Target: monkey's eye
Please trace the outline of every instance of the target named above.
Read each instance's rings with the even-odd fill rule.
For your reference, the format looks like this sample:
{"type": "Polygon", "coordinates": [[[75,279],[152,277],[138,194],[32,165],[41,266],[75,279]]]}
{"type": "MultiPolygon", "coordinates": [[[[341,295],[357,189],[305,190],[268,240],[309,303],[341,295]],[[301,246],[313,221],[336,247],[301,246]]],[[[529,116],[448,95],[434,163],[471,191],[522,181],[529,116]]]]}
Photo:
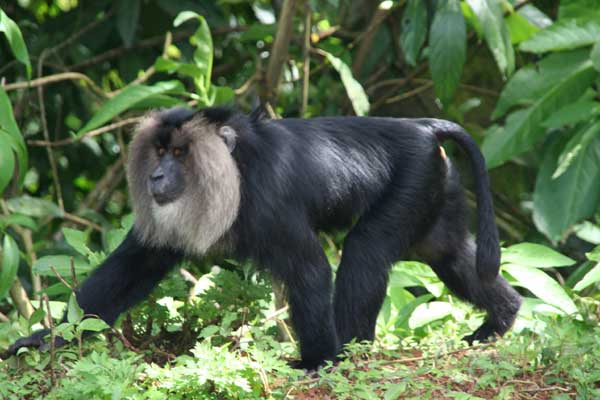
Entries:
{"type": "Polygon", "coordinates": [[[179,158],[179,157],[183,156],[184,152],[185,151],[181,148],[174,148],[173,150],[173,154],[174,156],[179,158]]]}
{"type": "Polygon", "coordinates": [[[157,148],[157,154],[161,157],[166,153],[166,149],[163,147],[161,146],[157,148]]]}

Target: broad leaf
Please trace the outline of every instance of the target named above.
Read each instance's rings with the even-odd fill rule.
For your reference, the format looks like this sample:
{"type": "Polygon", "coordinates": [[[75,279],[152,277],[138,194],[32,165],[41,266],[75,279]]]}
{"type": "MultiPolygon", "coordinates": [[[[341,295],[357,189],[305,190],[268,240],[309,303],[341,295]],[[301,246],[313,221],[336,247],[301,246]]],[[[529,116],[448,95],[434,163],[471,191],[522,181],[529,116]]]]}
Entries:
{"type": "Polygon", "coordinates": [[[0,300],[4,299],[7,295],[17,274],[19,263],[19,250],[17,244],[12,237],[7,234],[3,238],[2,253],[2,260],[0,274],[0,300]]]}
{"type": "Polygon", "coordinates": [[[28,159],[27,149],[22,135],[14,118],[12,106],[8,96],[0,84],[0,131],[5,131],[10,137],[9,144],[16,153],[19,166],[19,186],[23,185],[24,180],[27,169],[28,159]]]}
{"type": "Polygon", "coordinates": [[[83,231],[67,228],[63,228],[62,231],[68,244],[80,254],[86,256],[91,252],[86,243],[87,241],[87,234],[83,231]]]}
{"type": "Polygon", "coordinates": [[[77,301],[76,297],[73,293],[69,299],[67,311],[67,321],[72,324],[80,322],[84,316],[84,312],[79,305],[77,301]]]}
{"type": "Polygon", "coordinates": [[[593,68],[589,57],[582,58],[587,52],[576,51],[576,52],[554,54],[546,58],[557,62],[552,68],[550,61],[540,63],[539,70],[528,68],[526,73],[515,74],[515,83],[509,83],[502,95],[497,108],[504,110],[514,104],[532,103],[528,108],[514,112],[507,119],[504,127],[495,126],[487,132],[482,148],[489,169],[499,165],[506,161],[529,150],[540,140],[545,136],[546,131],[541,125],[550,115],[564,106],[573,102],[580,98],[597,76],[597,72],[593,68]],[[528,76],[531,80],[528,85],[524,80],[524,75],[528,76]],[[520,88],[516,88],[517,82],[524,85],[520,88]],[[520,94],[524,95],[520,100],[515,97],[520,94]],[[528,94],[526,88],[532,89],[528,94]]]}
{"type": "Polygon", "coordinates": [[[4,131],[0,130],[0,196],[10,182],[12,178],[14,170],[14,156],[13,151],[9,143],[9,138],[8,134],[4,131]]]}
{"type": "Polygon", "coordinates": [[[575,285],[574,290],[579,291],[584,289],[593,284],[600,282],[600,263],[598,263],[575,285]]]}
{"type": "Polygon", "coordinates": [[[450,101],[459,83],[460,78],[465,61],[466,51],[466,30],[464,18],[458,0],[448,0],[439,3],[440,5],[436,13],[430,30],[429,43],[429,53],[430,69],[434,83],[436,95],[445,105],[450,101]]]}
{"type": "Polygon", "coordinates": [[[600,18],[600,0],[561,0],[558,9],[558,20],[569,19],[596,19],[600,18]]]}
{"type": "Polygon", "coordinates": [[[560,128],[566,125],[573,125],[583,121],[588,121],[592,115],[600,113],[600,102],[597,102],[592,99],[581,99],[573,103],[565,106],[554,113],[546,120],[542,124],[543,127],[550,128],[560,128]]]}
{"type": "Polygon", "coordinates": [[[18,60],[26,66],[27,77],[31,79],[31,66],[27,48],[17,24],[13,20],[8,17],[2,9],[0,9],[0,32],[4,32],[6,36],[9,45],[16,59],[18,60]]]}
{"type": "Polygon", "coordinates": [[[32,230],[36,230],[37,226],[34,220],[27,216],[17,213],[10,213],[9,215],[3,216],[0,215],[0,232],[5,226],[16,225],[21,226],[32,230]]]}
{"type": "Polygon", "coordinates": [[[590,56],[593,65],[596,70],[600,72],[600,38],[599,41],[595,43],[595,44],[592,49],[590,56]]]}
{"type": "Polygon", "coordinates": [[[503,75],[511,75],[515,68],[514,52],[508,30],[503,17],[503,11],[500,2],[493,0],[466,0],[479,21],[483,34],[485,40],[494,57],[499,68],[503,75]]]}
{"type": "Polygon", "coordinates": [[[79,332],[88,331],[99,332],[109,328],[109,325],[104,321],[100,319],[96,318],[87,318],[80,322],[77,328],[79,332]]]}
{"type": "MultiPolygon", "coordinates": [[[[213,63],[213,43],[210,29],[204,17],[192,11],[183,11],[174,19],[174,26],[177,27],[183,23],[191,19],[197,19],[201,25],[190,38],[190,42],[196,49],[193,55],[194,62],[201,72],[201,76],[199,76],[194,80],[201,97],[206,101],[210,89],[213,63]]],[[[209,106],[211,104],[207,102],[209,106]]]]}
{"type": "Polygon", "coordinates": [[[600,121],[596,121],[595,123],[589,124],[582,129],[579,130],[568,142],[559,156],[558,160],[558,164],[556,169],[552,176],[552,179],[556,179],[566,171],[577,157],[582,150],[586,149],[589,144],[595,139],[600,137],[600,121]]]}
{"type": "Polygon", "coordinates": [[[595,43],[600,37],[600,21],[592,20],[585,21],[571,20],[565,20],[556,22],[550,26],[538,32],[528,40],[520,44],[520,50],[528,52],[541,53],[551,51],[561,51],[574,49],[591,45],[595,43]]]}
{"type": "Polygon", "coordinates": [[[415,66],[418,60],[420,51],[426,39],[428,27],[427,22],[427,11],[425,3],[421,0],[409,0],[404,12],[401,23],[402,29],[400,41],[406,62],[411,66],[415,66]]]}
{"type": "Polygon", "coordinates": [[[132,107],[136,104],[154,95],[161,94],[181,88],[181,83],[177,81],[167,81],[158,83],[153,86],[137,85],[128,86],[124,90],[114,97],[109,100],[96,112],[92,118],[84,127],[80,129],[76,136],[78,137],[82,136],[89,131],[99,127],[121,113],[132,107]]]}
{"type": "Polygon", "coordinates": [[[432,302],[424,303],[416,307],[409,319],[409,326],[411,329],[415,329],[431,323],[433,321],[441,319],[451,315],[453,306],[449,302],[434,301],[432,302]]]}
{"type": "Polygon", "coordinates": [[[577,314],[578,310],[573,301],[557,281],[553,279],[541,270],[534,268],[520,265],[510,264],[505,264],[502,268],[512,276],[516,281],[516,285],[526,288],[536,296],[545,302],[560,309],[569,315],[577,314]]]}
{"type": "Polygon", "coordinates": [[[553,241],[561,240],[571,226],[594,213],[597,209],[600,199],[600,168],[600,137],[596,139],[578,153],[568,169],[556,179],[551,178],[556,168],[557,160],[565,145],[565,140],[556,140],[545,153],[544,158],[537,176],[533,198],[533,219],[536,227],[553,241]]]}
{"type": "Polygon", "coordinates": [[[35,198],[30,196],[25,195],[23,196],[9,199],[7,203],[10,211],[33,217],[56,217],[60,218],[64,215],[58,206],[50,201],[39,198],[35,198]]]}
{"type": "Polygon", "coordinates": [[[128,1],[122,1],[117,3],[118,12],[116,12],[117,20],[117,26],[120,36],[126,48],[130,47],[133,43],[135,36],[137,26],[138,28],[138,23],[140,11],[140,0],[130,0],[128,1]]]}
{"type": "Polygon", "coordinates": [[[505,21],[510,34],[512,44],[517,44],[522,42],[530,38],[534,34],[539,31],[539,28],[531,23],[527,19],[517,12],[514,12],[506,17],[505,21]]]}
{"type": "Polygon", "coordinates": [[[510,263],[540,268],[563,267],[573,265],[575,260],[565,256],[548,247],[539,244],[531,243],[522,243],[511,246],[502,251],[502,263],[510,263]]]}
{"type": "Polygon", "coordinates": [[[326,57],[339,74],[348,96],[353,106],[356,115],[362,116],[368,113],[370,107],[368,97],[361,84],[353,77],[352,72],[348,65],[346,64],[340,59],[327,52],[323,51],[325,53],[326,57]]]}
{"type": "MultiPolygon", "coordinates": [[[[34,273],[45,276],[57,277],[51,266],[55,269],[60,276],[66,279],[70,279],[71,275],[71,257],[64,255],[51,255],[47,256],[43,256],[34,262],[32,269],[34,273]]],[[[93,267],[81,259],[77,257],[73,259],[75,272],[79,275],[89,272],[93,267]]]]}

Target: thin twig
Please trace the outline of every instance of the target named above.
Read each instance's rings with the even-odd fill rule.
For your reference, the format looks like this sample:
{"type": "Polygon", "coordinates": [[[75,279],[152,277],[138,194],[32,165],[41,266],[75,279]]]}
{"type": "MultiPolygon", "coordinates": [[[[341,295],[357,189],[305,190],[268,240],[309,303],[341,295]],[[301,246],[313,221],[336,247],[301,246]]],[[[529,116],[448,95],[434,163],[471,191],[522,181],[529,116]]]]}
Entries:
{"type": "Polygon", "coordinates": [[[310,77],[310,49],[311,45],[310,41],[311,31],[311,16],[312,18],[310,2],[306,0],[305,7],[305,15],[304,33],[303,62],[303,74],[302,97],[300,116],[303,117],[306,113],[308,104],[308,100],[310,77]]]}
{"type": "Polygon", "coordinates": [[[78,289],[78,280],[77,280],[75,268],[74,263],[74,258],[72,257],[70,257],[70,268],[72,280],[73,289],[72,289],[75,295],[75,291],[76,293],[78,289]]]}
{"type": "Polygon", "coordinates": [[[27,140],[28,145],[35,146],[51,146],[53,147],[69,145],[104,133],[127,125],[136,124],[141,121],[142,117],[133,117],[120,121],[92,130],[81,136],[77,137],[73,137],[53,142],[34,140],[27,140]]]}
{"type": "Polygon", "coordinates": [[[67,220],[75,223],[81,225],[89,227],[97,231],[102,231],[102,227],[90,221],[70,213],[66,212],[64,212],[63,218],[67,220]]]}
{"type": "Polygon", "coordinates": [[[54,325],[51,312],[48,295],[44,293],[43,297],[46,307],[50,323],[50,360],[49,364],[51,381],[51,385],[56,388],[57,384],[54,368],[55,354],[55,334],[54,325]]]}
{"type": "Polygon", "coordinates": [[[3,87],[5,91],[9,91],[21,89],[31,89],[67,80],[74,80],[83,81],[91,87],[95,93],[104,97],[108,97],[106,93],[101,88],[97,86],[93,80],[83,73],[75,72],[64,72],[62,73],[52,74],[28,81],[18,82],[4,85],[3,87]]]}
{"type": "Polygon", "coordinates": [[[73,288],[60,274],[56,269],[54,266],[50,266],[50,269],[53,271],[55,275],[59,280],[62,283],[71,291],[73,292],[73,288]]]}

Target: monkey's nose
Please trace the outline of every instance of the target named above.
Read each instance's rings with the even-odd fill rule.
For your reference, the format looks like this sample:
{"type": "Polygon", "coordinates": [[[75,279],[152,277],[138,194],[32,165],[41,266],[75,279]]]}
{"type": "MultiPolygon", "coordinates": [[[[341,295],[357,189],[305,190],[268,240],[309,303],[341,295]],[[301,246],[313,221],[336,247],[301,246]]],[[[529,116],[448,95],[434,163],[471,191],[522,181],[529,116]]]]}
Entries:
{"type": "Polygon", "coordinates": [[[155,182],[163,179],[164,177],[164,173],[162,169],[163,168],[157,168],[152,174],[150,178],[151,180],[155,182]]]}

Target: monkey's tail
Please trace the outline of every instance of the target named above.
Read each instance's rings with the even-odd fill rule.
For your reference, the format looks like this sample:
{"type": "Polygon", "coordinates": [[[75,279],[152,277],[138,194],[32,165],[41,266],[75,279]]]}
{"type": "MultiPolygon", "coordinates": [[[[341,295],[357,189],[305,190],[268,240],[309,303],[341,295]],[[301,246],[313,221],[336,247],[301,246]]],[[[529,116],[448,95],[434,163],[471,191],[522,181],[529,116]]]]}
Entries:
{"type": "Polygon", "coordinates": [[[434,119],[428,119],[433,132],[440,141],[451,139],[462,147],[470,160],[475,183],[475,191],[477,202],[477,210],[476,265],[478,276],[485,282],[491,282],[498,276],[500,264],[500,249],[498,229],[496,225],[489,179],[484,158],[476,142],[460,125],[449,121],[434,119]]]}

